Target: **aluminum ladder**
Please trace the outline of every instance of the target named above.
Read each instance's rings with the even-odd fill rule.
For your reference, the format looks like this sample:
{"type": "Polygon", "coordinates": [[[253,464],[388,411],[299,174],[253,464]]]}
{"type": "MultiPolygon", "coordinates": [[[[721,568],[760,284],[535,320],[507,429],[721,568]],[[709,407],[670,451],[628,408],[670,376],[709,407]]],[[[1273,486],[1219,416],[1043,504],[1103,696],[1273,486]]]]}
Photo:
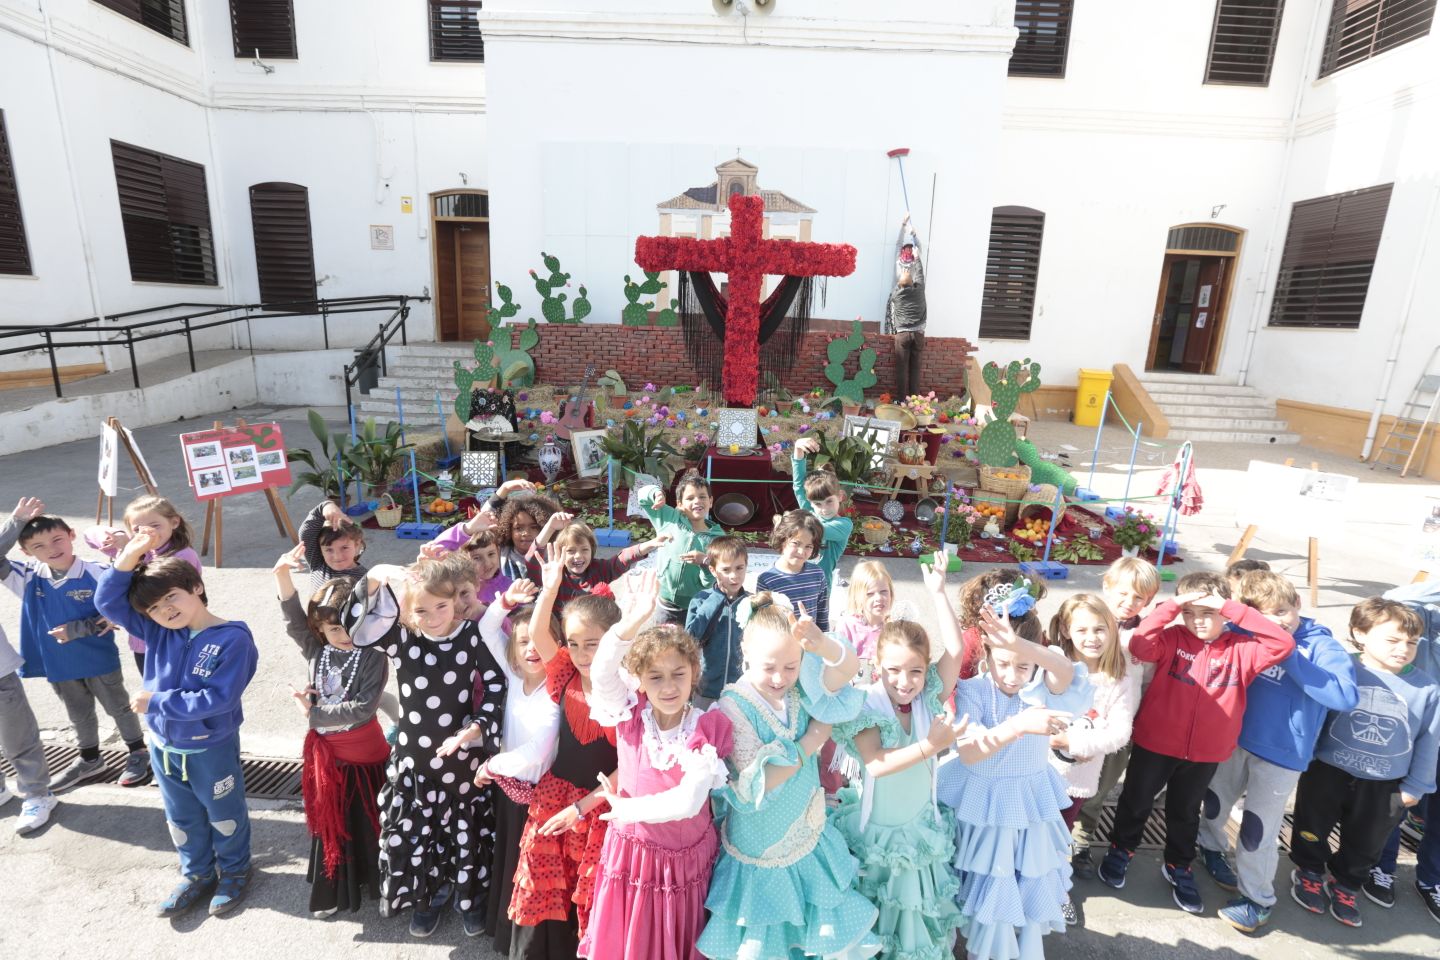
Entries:
{"type": "Polygon", "coordinates": [[[1435,432],[1437,415],[1440,411],[1440,372],[1436,372],[1436,360],[1440,347],[1436,347],[1432,352],[1424,370],[1391,424],[1384,441],[1371,464],[1371,470],[1377,465],[1383,465],[1390,469],[1400,465],[1402,477],[1406,476],[1419,455],[1419,464],[1423,465],[1435,432]]]}

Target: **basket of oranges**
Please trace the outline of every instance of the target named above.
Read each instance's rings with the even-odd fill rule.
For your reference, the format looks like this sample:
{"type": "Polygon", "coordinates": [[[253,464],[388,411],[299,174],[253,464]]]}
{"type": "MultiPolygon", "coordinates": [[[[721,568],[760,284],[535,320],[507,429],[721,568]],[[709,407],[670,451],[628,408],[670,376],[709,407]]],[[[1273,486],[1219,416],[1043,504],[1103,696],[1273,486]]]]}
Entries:
{"type": "Polygon", "coordinates": [[[890,538],[893,528],[890,523],[881,519],[870,517],[863,520],[860,525],[861,534],[866,543],[875,546],[884,544],[890,538]]]}
{"type": "Polygon", "coordinates": [[[1031,544],[1043,544],[1047,539],[1049,528],[1049,517],[1033,516],[1027,519],[1022,515],[1010,532],[1016,538],[1031,544]]]}
{"type": "Polygon", "coordinates": [[[1063,500],[1059,498],[1059,490],[1053,485],[1041,484],[1027,491],[1018,507],[1018,516],[1021,521],[1038,518],[1048,527],[1059,499],[1059,516],[1054,518],[1057,525],[1064,518],[1066,507],[1063,500]]]}
{"type": "Polygon", "coordinates": [[[979,491],[971,495],[971,506],[987,520],[992,517],[996,518],[1002,526],[1006,524],[1015,517],[1018,507],[1018,503],[1007,502],[1007,498],[998,494],[979,491]]]}
{"type": "Polygon", "coordinates": [[[980,468],[980,490],[998,494],[1007,499],[1018,501],[1025,495],[1030,484],[1031,468],[1023,463],[1008,467],[998,467],[982,464],[980,468]]]}

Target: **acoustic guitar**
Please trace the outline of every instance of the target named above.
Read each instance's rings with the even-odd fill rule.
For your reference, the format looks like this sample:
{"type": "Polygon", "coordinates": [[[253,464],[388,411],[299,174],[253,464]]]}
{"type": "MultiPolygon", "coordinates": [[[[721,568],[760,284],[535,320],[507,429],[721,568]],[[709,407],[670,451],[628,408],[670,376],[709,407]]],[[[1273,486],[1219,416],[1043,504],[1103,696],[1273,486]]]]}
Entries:
{"type": "Polygon", "coordinates": [[[592,426],[591,412],[594,406],[587,396],[590,381],[595,372],[595,365],[589,362],[585,370],[578,396],[569,398],[562,406],[562,410],[554,431],[557,437],[569,441],[573,430],[586,430],[592,426]]]}

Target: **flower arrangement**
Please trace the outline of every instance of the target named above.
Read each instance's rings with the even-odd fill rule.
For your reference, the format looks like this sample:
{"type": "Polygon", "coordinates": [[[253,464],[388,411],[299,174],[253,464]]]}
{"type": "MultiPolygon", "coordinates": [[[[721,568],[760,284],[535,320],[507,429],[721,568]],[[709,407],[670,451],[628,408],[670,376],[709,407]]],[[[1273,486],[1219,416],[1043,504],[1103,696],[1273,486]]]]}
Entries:
{"type": "Polygon", "coordinates": [[[915,416],[917,423],[927,423],[933,420],[937,411],[938,401],[933,390],[924,395],[910,395],[902,401],[901,406],[915,416]]]}
{"type": "Polygon", "coordinates": [[[679,439],[679,448],[681,457],[688,462],[695,462],[703,458],[708,449],[710,438],[704,433],[697,430],[694,434],[684,436],[679,439]]]}
{"type": "Polygon", "coordinates": [[[944,532],[945,542],[956,544],[962,548],[970,548],[974,538],[985,524],[985,517],[966,499],[951,502],[949,510],[949,518],[948,529],[945,522],[946,510],[944,506],[937,507],[933,527],[937,536],[944,532]]]}
{"type": "Polygon", "coordinates": [[[1122,516],[1115,523],[1111,531],[1111,538],[1125,550],[1148,549],[1152,547],[1160,531],[1160,526],[1151,515],[1127,506],[1122,516]]]}

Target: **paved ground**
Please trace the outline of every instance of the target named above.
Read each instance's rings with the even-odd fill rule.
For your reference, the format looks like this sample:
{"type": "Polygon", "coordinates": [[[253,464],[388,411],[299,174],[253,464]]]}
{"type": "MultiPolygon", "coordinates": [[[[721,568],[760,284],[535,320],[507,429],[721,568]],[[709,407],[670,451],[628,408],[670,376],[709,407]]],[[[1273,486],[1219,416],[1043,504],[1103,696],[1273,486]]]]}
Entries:
{"type": "MultiPolygon", "coordinates": [[[[20,957],[180,957],[282,942],[302,956],[330,946],[376,957],[491,956],[481,941],[467,942],[451,920],[429,942],[410,941],[401,922],[372,915],[328,921],[305,918],[305,836],[301,813],[293,807],[255,804],[255,846],[261,879],[247,908],[228,920],[188,919],[176,924],[148,919],[149,907],[173,881],[174,860],[154,791],[92,785],[66,798],[50,828],[22,842],[7,828],[19,805],[0,807],[0,858],[7,883],[6,916],[27,921],[0,924],[0,955],[20,957]]],[[[1223,894],[1202,880],[1210,911],[1201,918],[1186,917],[1169,903],[1153,857],[1141,856],[1124,893],[1083,884],[1076,897],[1086,899],[1086,928],[1051,944],[1051,956],[1150,958],[1164,945],[1181,957],[1365,957],[1440,956],[1440,934],[1410,888],[1414,868],[1402,866],[1399,907],[1389,913],[1369,906],[1364,930],[1353,931],[1282,902],[1265,937],[1247,938],[1213,918],[1223,894]]],[[[1206,511],[1181,523],[1182,570],[1219,567],[1238,536],[1234,517],[1249,459],[1319,461],[1322,469],[1356,475],[1361,482],[1343,529],[1322,540],[1318,617],[1341,636],[1351,604],[1413,576],[1409,558],[1421,516],[1440,498],[1440,486],[1362,469],[1351,460],[1297,448],[1205,444],[1196,452],[1206,511]]],[[[250,622],[262,650],[259,671],[246,696],[245,750],[256,756],[297,757],[302,733],[289,698],[289,684],[303,680],[303,667],[282,633],[267,571],[283,547],[261,496],[226,501],[226,568],[206,572],[213,607],[224,616],[250,622]]],[[[93,522],[96,444],[91,441],[0,459],[0,501],[8,505],[22,495],[39,495],[78,526],[93,522]]],[[[308,442],[303,410],[251,409],[227,412],[198,411],[184,422],[135,431],[163,490],[174,494],[195,524],[204,511],[186,506],[176,434],[219,417],[281,420],[291,444],[308,442]]],[[[1044,449],[1069,450],[1075,473],[1086,479],[1094,433],[1065,424],[1035,423],[1031,432],[1044,449]]],[[[1251,552],[1302,584],[1306,542],[1262,529],[1251,552]]],[[[1100,455],[1094,486],[1105,496],[1121,496],[1130,439],[1111,429],[1100,455]]],[[[26,688],[47,735],[63,739],[64,717],[58,702],[43,682],[29,681],[26,688]]],[[[934,617],[923,605],[914,561],[890,562],[902,602],[910,601],[928,626],[934,617]]],[[[1142,449],[1131,493],[1150,493],[1173,452],[1142,449]]],[[[415,546],[386,534],[371,538],[371,561],[406,561],[415,546]]],[[[1080,567],[1051,596],[1097,588],[1100,567],[1080,567]]],[[[0,598],[0,622],[14,635],[19,608],[8,594],[0,598]]],[[[296,520],[312,502],[307,491],[290,500],[296,520]]],[[[127,658],[127,676],[139,685],[127,658]]]]}

